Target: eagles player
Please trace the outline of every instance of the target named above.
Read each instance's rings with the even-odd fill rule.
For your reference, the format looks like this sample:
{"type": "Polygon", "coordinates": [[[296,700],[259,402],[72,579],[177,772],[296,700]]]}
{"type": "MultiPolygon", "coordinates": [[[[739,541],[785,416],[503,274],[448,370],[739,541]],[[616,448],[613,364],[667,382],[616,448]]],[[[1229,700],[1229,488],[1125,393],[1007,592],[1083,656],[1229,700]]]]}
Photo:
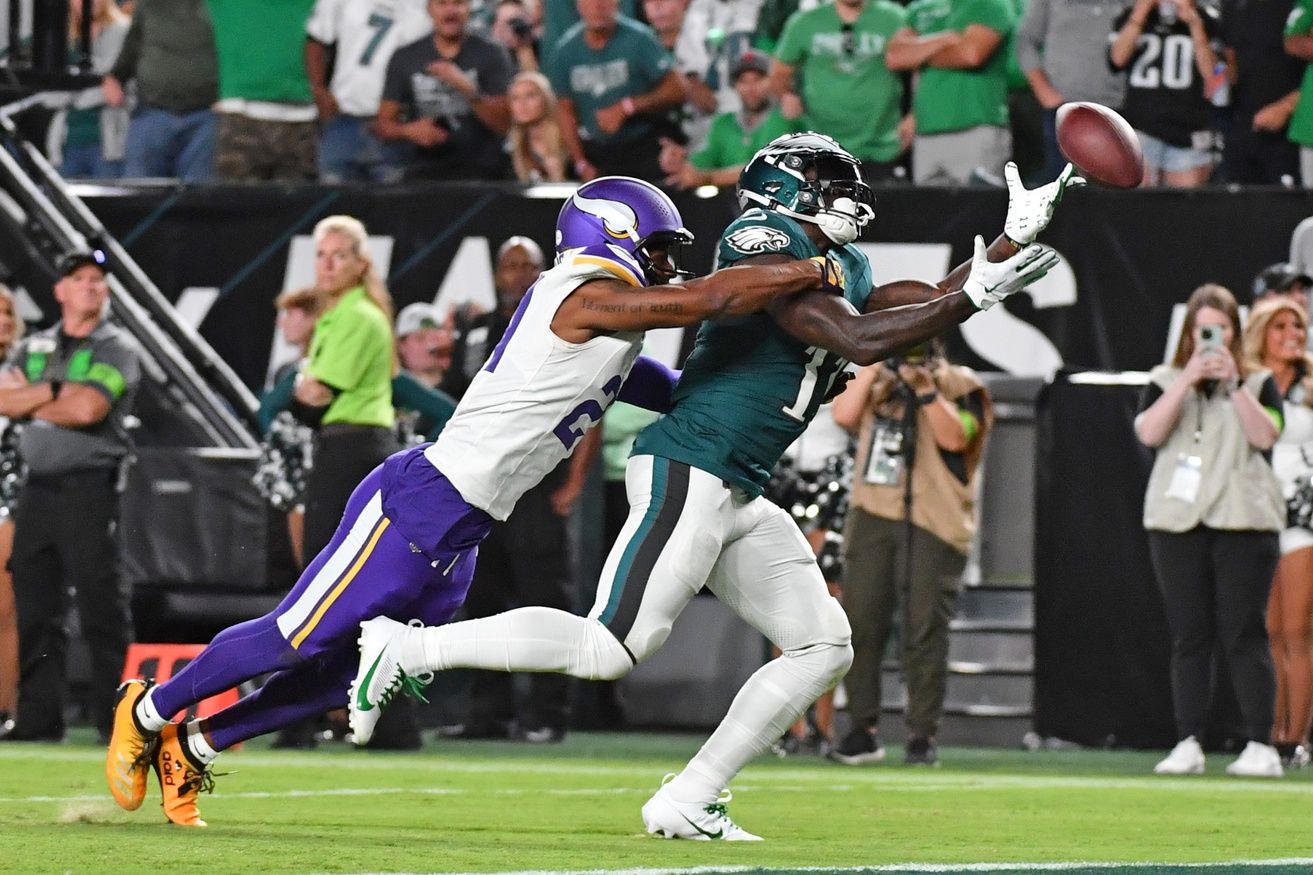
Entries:
{"type": "Polygon", "coordinates": [[[761,497],[762,488],[784,449],[801,433],[847,360],[867,365],[924,340],[1034,282],[1058,262],[1052,249],[1033,243],[1066,186],[1082,182],[1068,169],[1052,184],[1028,193],[1010,169],[1010,205],[1004,235],[989,248],[977,236],[974,257],[937,286],[908,281],[872,289],[869,262],[852,243],[873,215],[873,197],[854,158],[829,137],[808,133],[781,137],[758,152],[741,175],[739,192],[747,211],[727,229],[720,242],[717,266],[726,271],[745,264],[780,265],[825,255],[843,263],[848,285],[841,295],[810,292],[770,302],[764,311],[702,326],[676,389],[671,411],[639,434],[626,472],[631,513],[604,567],[595,603],[587,618],[539,606],[431,629],[418,629],[381,618],[362,624],[359,695],[349,707],[386,701],[409,675],[458,667],[514,671],[557,671],[588,679],[620,678],[663,643],[675,618],[704,584],[783,652],[747,680],[719,727],[682,773],[665,783],[641,810],[647,832],[669,838],[759,840],[727,817],[728,782],[846,672],[852,657],[849,626],[839,603],[830,596],[810,548],[786,512],[761,497]]]}
{"type": "MultiPolygon", "coordinates": [[[[616,398],[666,410],[673,378],[663,366],[639,356],[644,330],[754,312],[778,295],[837,287],[833,265],[826,259],[727,271],[668,290],[655,289],[677,275],[677,251],[691,239],[673,202],[657,188],[639,180],[611,176],[582,185],[562,209],[557,224],[557,264],[539,277],[522,301],[505,334],[435,443],[394,454],[357,486],[331,543],[311,562],[292,591],[271,614],[224,630],[183,670],[160,686],[133,679],[120,688],[106,763],[107,780],[117,803],[130,811],[142,805],[149,762],[159,774],[166,816],[174,823],[204,827],[196,806],[197,791],[209,783],[208,767],[219,752],[241,741],[340,706],[356,663],[356,642],[361,621],[385,612],[434,624],[448,621],[463,601],[472,577],[478,544],[496,520],[505,520],[521,495],[557,466],[616,398]],[[258,691],[205,720],[176,725],[168,717],[266,671],[275,673],[258,691]]],[[[360,744],[370,737],[379,712],[352,708],[353,723],[360,744]]]]}

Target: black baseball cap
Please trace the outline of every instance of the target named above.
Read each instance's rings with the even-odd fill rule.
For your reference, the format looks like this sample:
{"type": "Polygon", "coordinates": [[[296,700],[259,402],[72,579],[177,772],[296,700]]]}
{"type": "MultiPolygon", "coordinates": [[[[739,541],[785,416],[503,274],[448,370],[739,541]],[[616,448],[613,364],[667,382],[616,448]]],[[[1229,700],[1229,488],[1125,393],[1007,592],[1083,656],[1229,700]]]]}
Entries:
{"type": "Polygon", "coordinates": [[[734,59],[730,67],[730,78],[732,82],[737,80],[742,73],[752,71],[765,75],[769,74],[770,64],[770,58],[765,53],[750,48],[734,59]]]}
{"type": "Polygon", "coordinates": [[[56,271],[60,280],[71,275],[81,268],[87,266],[95,266],[103,273],[107,272],[104,253],[100,251],[80,250],[72,250],[59,257],[56,262],[56,271]]]}
{"type": "Polygon", "coordinates": [[[1313,277],[1298,271],[1292,264],[1285,262],[1278,262],[1265,268],[1255,277],[1253,290],[1255,299],[1269,292],[1288,292],[1292,286],[1299,285],[1307,289],[1313,288],[1313,277]]]}

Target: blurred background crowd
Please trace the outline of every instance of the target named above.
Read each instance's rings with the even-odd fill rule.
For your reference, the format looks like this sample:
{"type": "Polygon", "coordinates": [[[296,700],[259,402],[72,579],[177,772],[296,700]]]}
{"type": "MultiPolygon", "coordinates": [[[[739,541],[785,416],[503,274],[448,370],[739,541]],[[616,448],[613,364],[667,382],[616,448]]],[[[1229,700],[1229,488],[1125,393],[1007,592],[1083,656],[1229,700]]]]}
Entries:
{"type": "MultiPolygon", "coordinates": [[[[55,114],[47,135],[48,152],[66,177],[178,178],[185,181],[300,180],[388,183],[404,179],[559,181],[622,173],[677,188],[732,184],[735,172],[759,146],[785,131],[813,129],[830,134],[862,160],[870,178],[922,184],[998,184],[1003,163],[1015,158],[1029,180],[1060,170],[1053,115],[1064,101],[1093,101],[1121,110],[1141,136],[1148,165],[1147,184],[1183,187],[1225,183],[1313,185],[1313,89],[1300,92],[1313,52],[1313,8],[1304,0],[910,0],[489,0],[134,0],[95,0],[89,52],[71,60],[104,76],[101,87],[47,96],[55,114]]],[[[70,0],[72,46],[81,27],[81,0],[70,0]]]]}

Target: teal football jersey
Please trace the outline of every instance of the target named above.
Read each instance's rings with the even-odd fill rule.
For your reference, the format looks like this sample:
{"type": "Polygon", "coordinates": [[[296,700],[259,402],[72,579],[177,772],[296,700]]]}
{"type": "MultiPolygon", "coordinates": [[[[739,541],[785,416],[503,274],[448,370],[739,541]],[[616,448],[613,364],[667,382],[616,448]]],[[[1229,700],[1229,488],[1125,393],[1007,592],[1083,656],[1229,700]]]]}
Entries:
{"type": "MultiPolygon", "coordinates": [[[[809,346],[785,333],[766,312],[703,323],[674,393],[673,410],[638,434],[632,454],[653,454],[708,471],[753,496],[759,495],[783,452],[799,436],[816,413],[835,376],[848,364],[840,356],[809,346]]],[[[795,219],[773,212],[752,208],[727,227],[718,245],[717,270],[753,255],[784,254],[803,259],[821,254],[795,219]]],[[[869,260],[853,245],[834,250],[846,273],[845,298],[860,311],[873,285],[869,260]]]]}

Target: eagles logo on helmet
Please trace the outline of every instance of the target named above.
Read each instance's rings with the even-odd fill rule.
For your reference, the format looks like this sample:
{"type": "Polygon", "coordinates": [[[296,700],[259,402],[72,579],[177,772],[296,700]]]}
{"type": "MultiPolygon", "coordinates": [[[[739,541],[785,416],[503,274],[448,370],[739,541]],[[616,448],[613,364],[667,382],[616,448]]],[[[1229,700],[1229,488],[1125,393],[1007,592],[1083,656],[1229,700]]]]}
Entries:
{"type": "Polygon", "coordinates": [[[874,194],[861,175],[860,162],[831,138],[814,132],[780,136],[758,151],[741,174],[738,191],[741,209],[756,205],[817,225],[833,243],[844,245],[856,239],[862,229],[874,216],[874,194]]]}

